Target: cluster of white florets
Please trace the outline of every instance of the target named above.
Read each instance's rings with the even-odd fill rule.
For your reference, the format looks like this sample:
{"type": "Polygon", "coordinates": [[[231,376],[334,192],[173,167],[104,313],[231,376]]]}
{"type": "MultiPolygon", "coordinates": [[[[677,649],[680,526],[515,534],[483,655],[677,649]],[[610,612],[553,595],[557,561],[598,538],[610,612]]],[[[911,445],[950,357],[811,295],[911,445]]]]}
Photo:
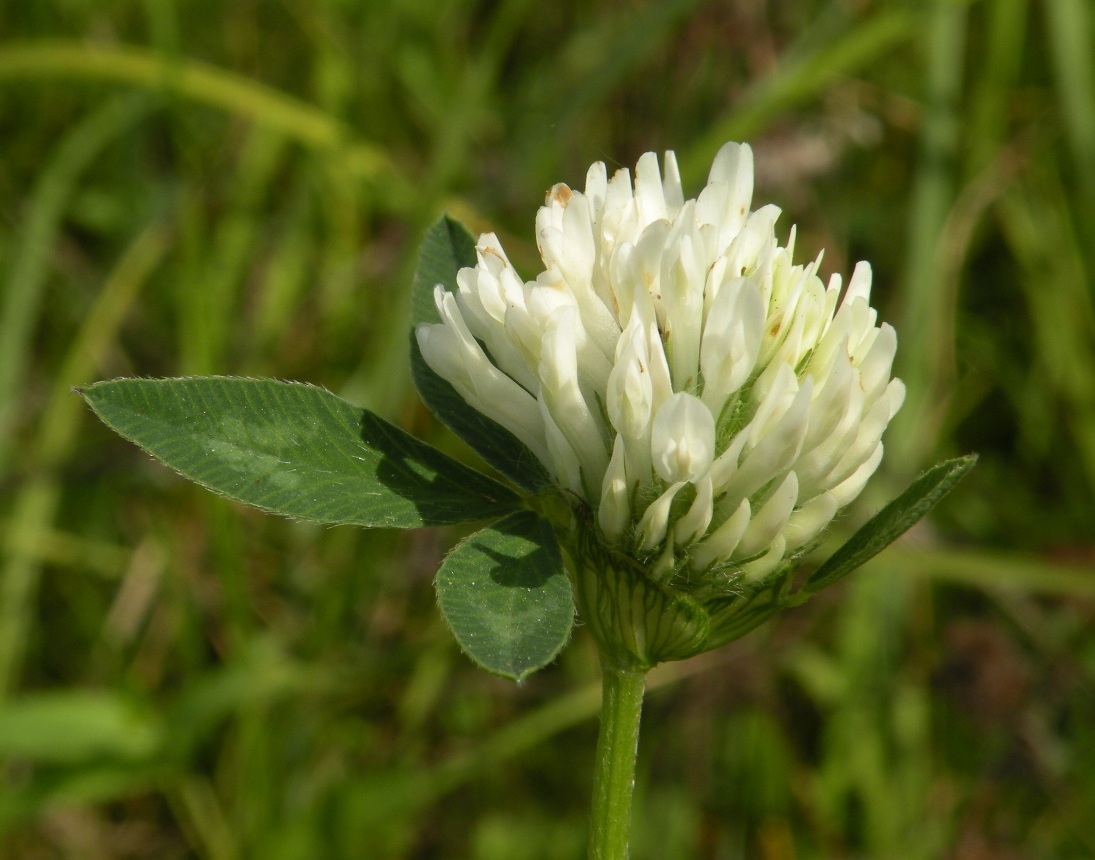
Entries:
{"type": "Polygon", "coordinates": [[[546,270],[527,283],[514,270],[495,235],[483,234],[477,245],[478,265],[459,272],[457,293],[437,287],[435,297],[443,323],[419,325],[416,334],[424,360],[474,408],[510,431],[540,459],[559,485],[586,500],[606,541],[646,562],[656,577],[701,576],[716,569],[759,579],[826,528],[836,513],[856,497],[881,460],[883,431],[904,400],[904,385],[890,376],[897,336],[870,306],[871,269],[859,262],[841,299],[842,278],[818,279],[819,258],[805,267],[792,262],[794,231],[783,248],[773,232],[779,209],[771,204],[750,212],[754,164],[749,146],[729,143],[720,150],[699,198],[685,201],[674,155],[666,152],[664,177],[653,152],[639,158],[633,180],[625,168],[609,179],[603,162],[589,168],[584,194],[560,184],[552,188],[536,219],[536,237],[546,270]]]}

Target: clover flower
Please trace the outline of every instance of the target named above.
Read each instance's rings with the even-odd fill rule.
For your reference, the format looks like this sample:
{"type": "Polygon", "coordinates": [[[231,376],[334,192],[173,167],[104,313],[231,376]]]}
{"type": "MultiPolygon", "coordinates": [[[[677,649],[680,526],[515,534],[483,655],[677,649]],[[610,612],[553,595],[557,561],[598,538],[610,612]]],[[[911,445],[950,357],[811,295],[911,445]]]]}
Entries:
{"type": "Polygon", "coordinates": [[[752,211],[753,157],[748,145],[727,143],[716,156],[706,186],[696,199],[684,200],[675,155],[667,151],[663,175],[654,152],[639,158],[633,179],[626,168],[609,177],[603,162],[589,168],[583,193],[555,184],[536,218],[536,240],[546,269],[530,282],[522,281],[493,233],[482,234],[476,246],[478,266],[459,271],[457,292],[434,289],[441,324],[420,324],[415,333],[423,358],[469,405],[511,432],[543,463],[559,487],[571,492],[590,510],[602,541],[642,563],[658,582],[760,580],[821,533],[839,511],[857,496],[882,459],[881,434],[904,400],[904,385],[891,375],[897,335],[870,307],[871,268],[861,261],[843,291],[839,274],[824,284],[817,275],[822,256],[805,266],[792,263],[795,229],[782,247],[773,232],[780,210],[771,204],[752,211]]]}

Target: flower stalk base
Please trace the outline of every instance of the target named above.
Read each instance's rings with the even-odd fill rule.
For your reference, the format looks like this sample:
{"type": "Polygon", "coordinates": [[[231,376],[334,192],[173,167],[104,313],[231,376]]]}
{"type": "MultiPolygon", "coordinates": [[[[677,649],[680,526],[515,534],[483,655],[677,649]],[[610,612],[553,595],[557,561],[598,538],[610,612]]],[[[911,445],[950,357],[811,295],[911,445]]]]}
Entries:
{"type": "Polygon", "coordinates": [[[628,857],[631,814],[640,721],[646,674],[644,670],[622,670],[605,664],[603,672],[602,709],[596,756],[588,858],[592,860],[624,860],[628,857]]]}

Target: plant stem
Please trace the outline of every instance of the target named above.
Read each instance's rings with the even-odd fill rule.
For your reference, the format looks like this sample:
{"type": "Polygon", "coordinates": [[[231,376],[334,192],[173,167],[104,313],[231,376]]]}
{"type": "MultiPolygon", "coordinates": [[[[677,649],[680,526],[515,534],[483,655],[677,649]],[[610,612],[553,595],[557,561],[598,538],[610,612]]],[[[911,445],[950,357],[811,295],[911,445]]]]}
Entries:
{"type": "Polygon", "coordinates": [[[627,860],[632,800],[640,720],[646,674],[645,670],[626,670],[603,666],[602,708],[594,777],[589,852],[589,860],[627,860]]]}

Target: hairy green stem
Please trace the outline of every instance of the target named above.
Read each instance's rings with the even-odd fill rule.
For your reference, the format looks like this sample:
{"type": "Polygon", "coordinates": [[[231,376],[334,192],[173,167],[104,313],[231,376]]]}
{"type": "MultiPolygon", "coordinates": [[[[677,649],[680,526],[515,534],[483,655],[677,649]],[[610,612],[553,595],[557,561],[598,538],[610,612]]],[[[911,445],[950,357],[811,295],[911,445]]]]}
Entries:
{"type": "Polygon", "coordinates": [[[589,850],[589,860],[625,860],[628,856],[632,801],[639,729],[646,674],[645,670],[623,670],[605,665],[603,677],[602,708],[595,767],[589,850]]]}

